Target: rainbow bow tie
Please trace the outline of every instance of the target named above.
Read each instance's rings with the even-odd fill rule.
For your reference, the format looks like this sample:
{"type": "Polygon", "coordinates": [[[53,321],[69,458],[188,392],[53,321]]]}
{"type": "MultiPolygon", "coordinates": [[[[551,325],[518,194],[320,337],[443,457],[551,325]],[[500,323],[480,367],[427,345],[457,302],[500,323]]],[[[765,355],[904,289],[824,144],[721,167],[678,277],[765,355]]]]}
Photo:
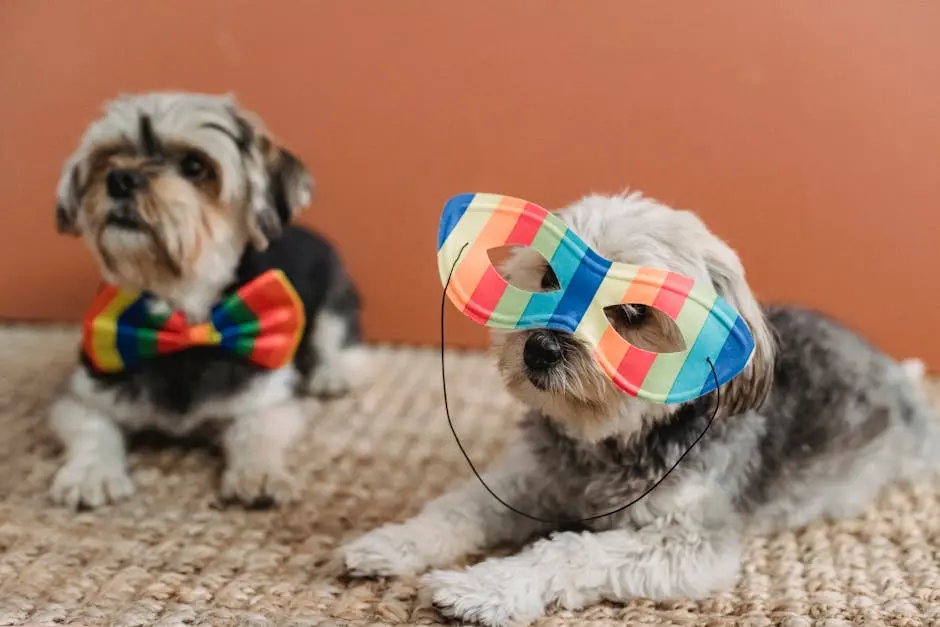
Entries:
{"type": "Polygon", "coordinates": [[[304,307],[298,295],[281,270],[268,270],[226,297],[212,309],[209,322],[189,326],[181,312],[162,314],[153,310],[154,297],[146,294],[125,291],[113,285],[106,286],[96,297],[84,320],[83,331],[83,349],[95,368],[101,372],[112,373],[135,367],[143,360],[197,346],[217,346],[227,349],[261,367],[273,369],[286,365],[293,357],[305,326],[304,307]]]}

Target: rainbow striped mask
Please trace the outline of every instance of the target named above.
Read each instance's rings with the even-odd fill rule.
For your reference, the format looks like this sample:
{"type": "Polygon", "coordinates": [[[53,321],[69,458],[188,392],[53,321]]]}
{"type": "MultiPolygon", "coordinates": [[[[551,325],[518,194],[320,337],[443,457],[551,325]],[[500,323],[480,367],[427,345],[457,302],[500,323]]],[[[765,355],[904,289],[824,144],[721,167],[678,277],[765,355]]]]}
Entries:
{"type": "Polygon", "coordinates": [[[269,270],[247,283],[212,308],[209,322],[189,326],[180,312],[162,314],[154,311],[152,295],[123,291],[112,285],[105,286],[96,297],[85,317],[83,328],[83,349],[94,367],[100,372],[115,373],[136,367],[144,360],[198,346],[212,346],[221,347],[261,367],[272,369],[286,365],[293,357],[305,327],[304,306],[282,270],[269,270]]]}
{"type": "Polygon", "coordinates": [[[657,403],[679,403],[705,395],[730,380],[744,369],[754,349],[753,337],[741,316],[706,283],[664,270],[613,262],[598,255],[556,216],[536,204],[506,196],[479,193],[454,196],[444,207],[438,234],[438,262],[440,277],[453,304],[473,321],[489,327],[521,330],[543,328],[571,333],[593,348],[593,357],[613,382],[626,393],[657,403]],[[685,342],[685,350],[672,353],[654,353],[630,344],[610,325],[603,308],[620,304],[642,304],[665,313],[675,322],[685,342]],[[487,251],[510,245],[530,247],[546,257],[561,288],[550,292],[528,292],[509,284],[492,264],[487,251]]]}

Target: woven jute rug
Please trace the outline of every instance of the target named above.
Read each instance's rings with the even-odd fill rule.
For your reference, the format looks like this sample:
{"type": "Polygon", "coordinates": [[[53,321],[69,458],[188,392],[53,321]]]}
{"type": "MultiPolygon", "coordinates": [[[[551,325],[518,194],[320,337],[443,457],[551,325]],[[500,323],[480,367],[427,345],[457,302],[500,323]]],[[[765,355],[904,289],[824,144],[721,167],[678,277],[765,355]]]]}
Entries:
{"type": "MultiPolygon", "coordinates": [[[[74,363],[77,335],[73,328],[0,328],[0,625],[174,626],[179,625],[348,625],[439,624],[442,620],[432,609],[418,606],[415,580],[363,581],[345,579],[331,560],[333,548],[383,522],[401,520],[416,512],[423,502],[471,476],[451,439],[442,410],[439,355],[435,350],[375,348],[379,376],[357,395],[326,403],[308,402],[312,428],[298,445],[294,461],[305,488],[301,502],[282,510],[252,511],[220,505],[215,492],[222,460],[212,451],[191,447],[145,447],[130,454],[137,494],[128,501],[93,512],[73,513],[49,504],[47,489],[57,465],[58,450],[42,420],[46,406],[74,363]]],[[[892,489],[863,517],[750,541],[737,589],[704,602],[656,603],[640,600],[625,606],[602,605],[579,613],[555,612],[538,625],[928,625],[940,624],[940,479],[927,478],[917,486],[892,489]]],[[[448,357],[449,388],[455,420],[472,456],[483,462],[493,457],[510,433],[520,408],[506,396],[491,363],[484,355],[452,353],[448,357]]]]}

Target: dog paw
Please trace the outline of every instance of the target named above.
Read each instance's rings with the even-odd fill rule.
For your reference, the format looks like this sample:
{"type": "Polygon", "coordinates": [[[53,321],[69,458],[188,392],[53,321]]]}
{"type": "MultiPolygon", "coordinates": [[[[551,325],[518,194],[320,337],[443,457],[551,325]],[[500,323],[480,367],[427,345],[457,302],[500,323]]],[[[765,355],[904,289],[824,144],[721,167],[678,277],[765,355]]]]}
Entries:
{"type": "Polygon", "coordinates": [[[285,469],[247,465],[231,465],[223,473],[220,492],[224,500],[239,502],[246,506],[253,507],[262,507],[287,504],[296,500],[299,492],[295,480],[285,469]]]}
{"type": "Polygon", "coordinates": [[[124,499],[132,495],[135,490],[133,483],[122,464],[99,462],[91,463],[83,461],[67,463],[58,470],[49,493],[56,504],[64,505],[76,510],[82,508],[95,508],[124,499]]]}
{"type": "Polygon", "coordinates": [[[432,571],[422,578],[422,595],[428,600],[444,615],[463,622],[471,622],[490,627],[503,627],[529,624],[544,615],[546,605],[533,580],[533,573],[525,573],[500,560],[489,560],[460,571],[432,571]]]}
{"type": "Polygon", "coordinates": [[[322,365],[315,370],[309,384],[308,389],[312,395],[324,398],[333,398],[345,395],[349,392],[352,387],[349,379],[341,368],[334,368],[322,365]]]}
{"type": "Polygon", "coordinates": [[[354,576],[363,577],[404,575],[417,573],[427,569],[429,565],[422,556],[419,548],[421,539],[410,530],[407,525],[387,525],[363,536],[340,548],[338,552],[348,572],[354,576]]]}

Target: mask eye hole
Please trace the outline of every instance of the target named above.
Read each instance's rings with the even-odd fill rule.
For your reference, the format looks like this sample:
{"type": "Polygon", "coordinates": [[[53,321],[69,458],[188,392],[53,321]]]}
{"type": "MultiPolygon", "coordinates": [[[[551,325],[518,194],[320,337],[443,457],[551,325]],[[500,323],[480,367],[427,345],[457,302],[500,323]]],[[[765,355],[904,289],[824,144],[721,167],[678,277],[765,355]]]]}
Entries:
{"type": "Polygon", "coordinates": [[[533,248],[519,245],[506,245],[489,249],[487,253],[490,261],[501,277],[516,288],[529,292],[549,292],[559,290],[560,287],[554,272],[543,255],[533,248]]]}
{"type": "Polygon", "coordinates": [[[615,331],[624,339],[638,348],[657,353],[671,353],[684,351],[687,346],[677,325],[669,316],[649,306],[641,304],[622,304],[605,307],[604,312],[615,331]]]}

